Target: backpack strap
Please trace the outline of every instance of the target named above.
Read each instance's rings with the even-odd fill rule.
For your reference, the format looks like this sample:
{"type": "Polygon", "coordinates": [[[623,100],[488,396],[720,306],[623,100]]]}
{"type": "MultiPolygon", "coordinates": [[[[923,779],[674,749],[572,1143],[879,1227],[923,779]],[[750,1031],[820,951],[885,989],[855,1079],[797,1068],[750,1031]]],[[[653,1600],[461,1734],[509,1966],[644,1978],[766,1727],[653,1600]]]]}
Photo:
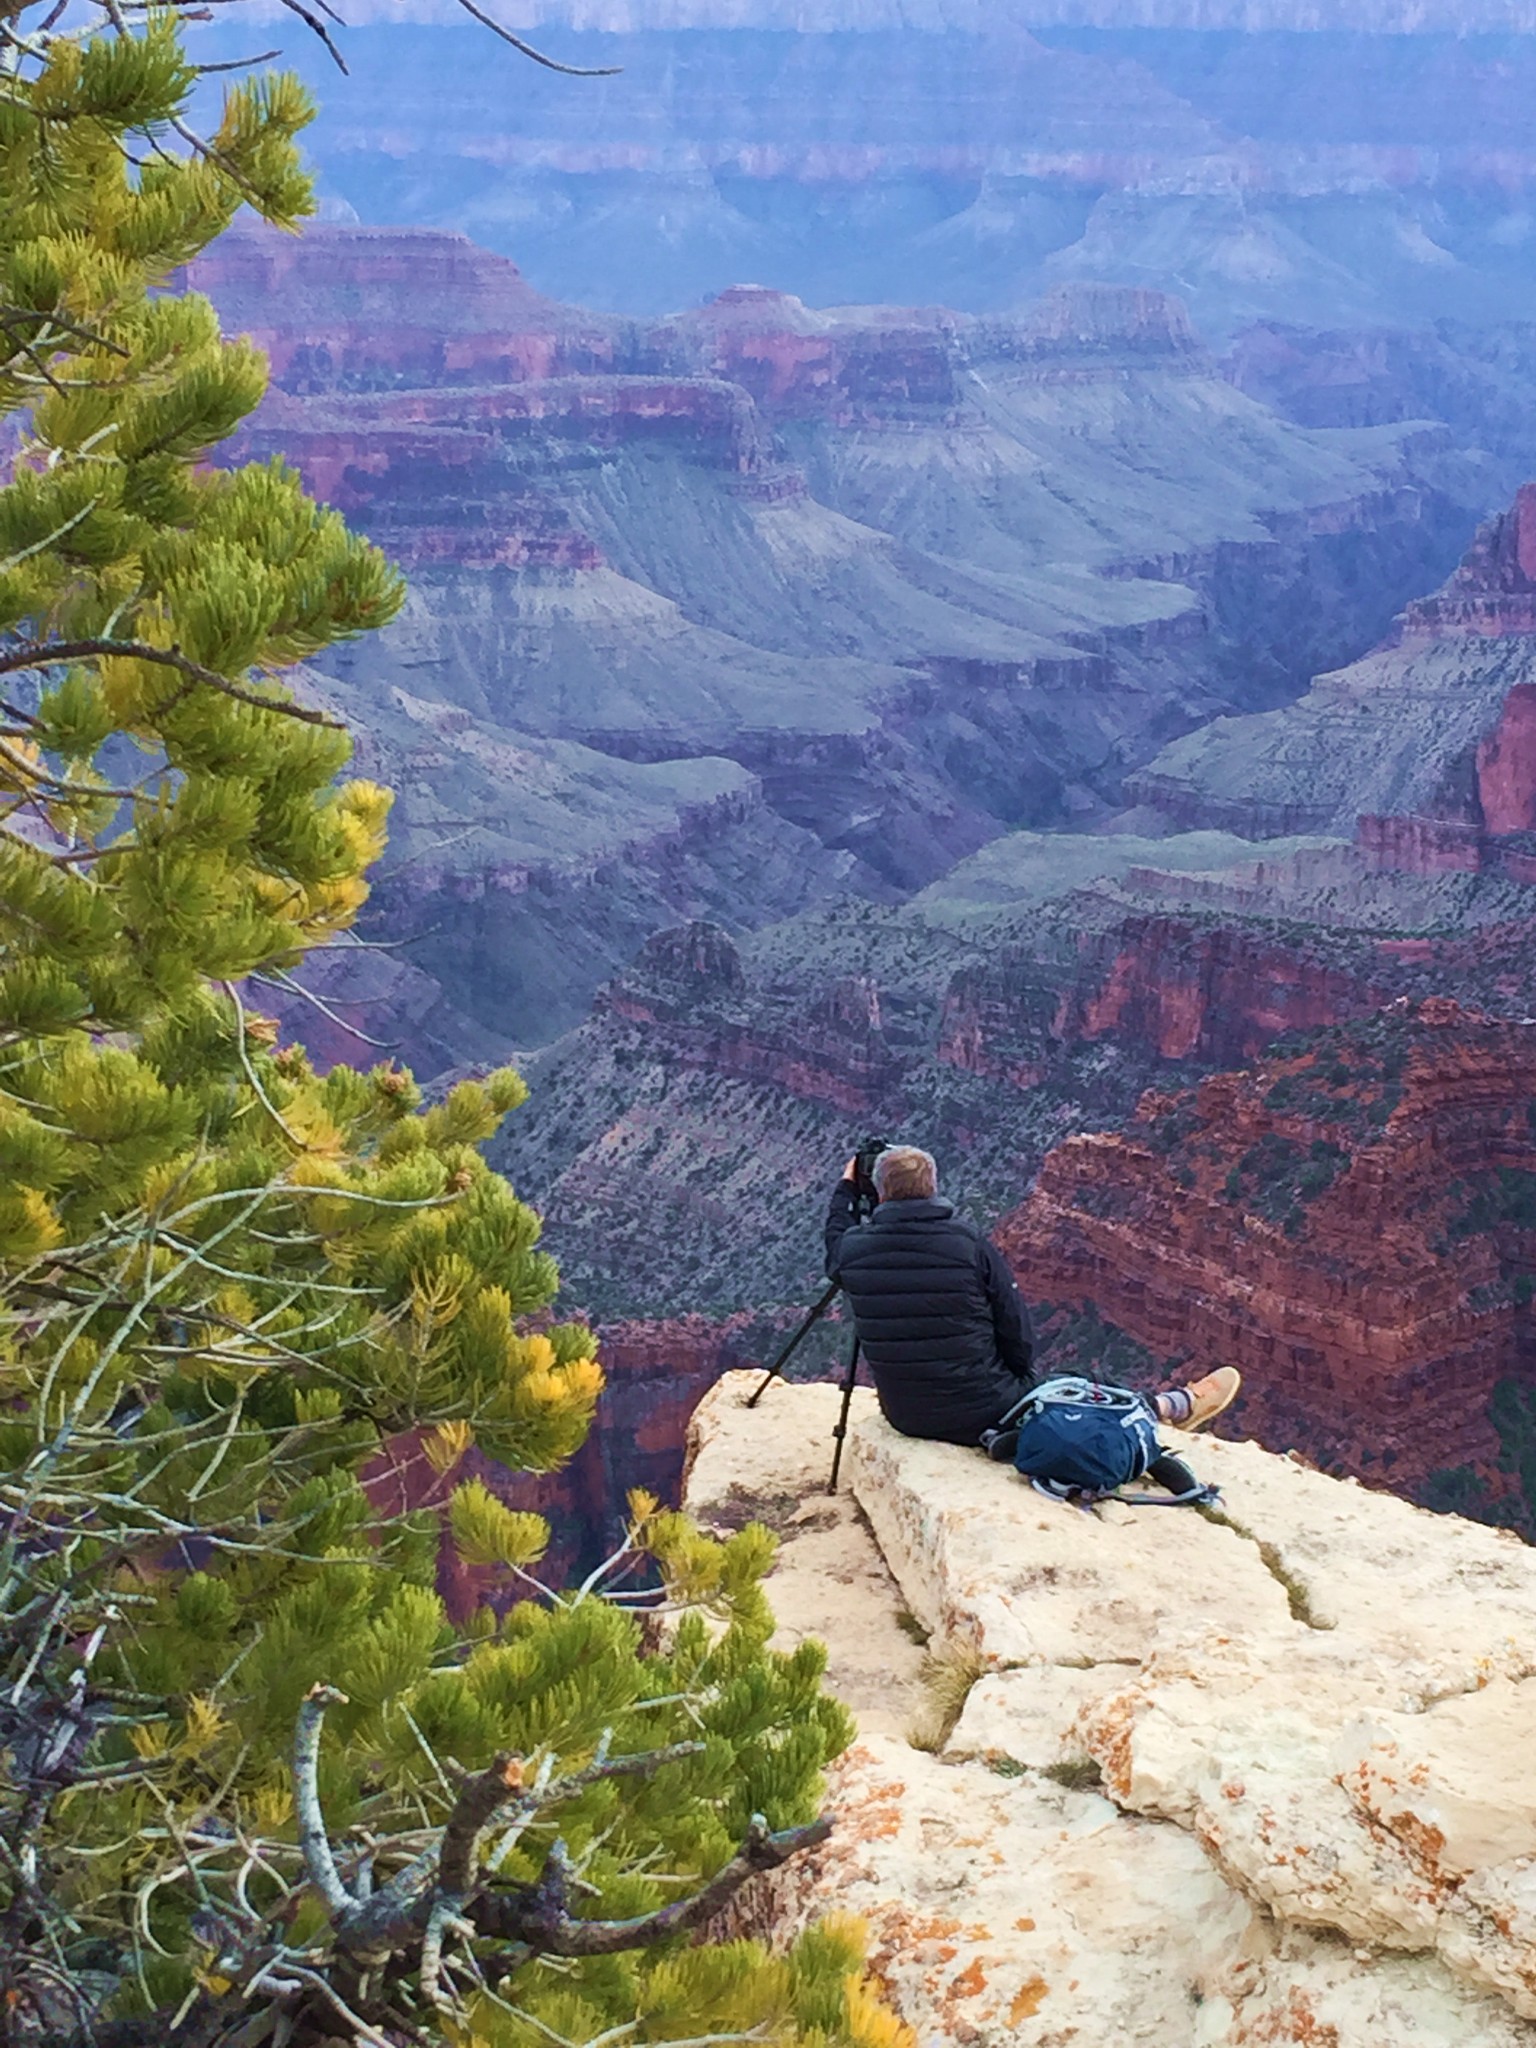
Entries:
{"type": "Polygon", "coordinates": [[[1198,1482],[1186,1466],[1185,1473],[1191,1484],[1181,1492],[1129,1493],[1113,1489],[1097,1494],[1039,1477],[1031,1477],[1030,1482],[1034,1489],[1053,1501],[1089,1512],[1102,1503],[1117,1502],[1124,1505],[1181,1507],[1219,1504],[1221,1496],[1218,1486],[1198,1482]]]}
{"type": "Polygon", "coordinates": [[[1146,1397],[1133,1390],[1077,1376],[1059,1376],[1041,1382],[1027,1391],[979,1441],[993,1457],[1002,1457],[1004,1453],[991,1450],[991,1444],[1006,1431],[1015,1433],[1026,1416],[1042,1408],[1059,1405],[1099,1408],[1112,1412],[1137,1413],[1147,1405],[1146,1397]]]}
{"type": "Polygon", "coordinates": [[[1220,1504],[1220,1489],[1214,1485],[1200,1484],[1190,1491],[1176,1495],[1162,1494],[1137,1494],[1113,1493],[1102,1497],[1133,1506],[1159,1506],[1176,1507],[1220,1504]]]}

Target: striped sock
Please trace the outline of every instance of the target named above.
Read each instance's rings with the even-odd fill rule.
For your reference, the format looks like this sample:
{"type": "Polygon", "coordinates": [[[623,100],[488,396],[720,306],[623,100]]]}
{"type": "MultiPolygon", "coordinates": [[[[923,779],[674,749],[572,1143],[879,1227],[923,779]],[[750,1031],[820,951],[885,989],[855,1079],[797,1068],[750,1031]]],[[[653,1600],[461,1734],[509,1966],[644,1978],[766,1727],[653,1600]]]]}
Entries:
{"type": "Polygon", "coordinates": [[[1194,1397],[1192,1390],[1186,1387],[1158,1393],[1155,1399],[1155,1407],[1159,1420],[1175,1425],[1187,1422],[1193,1413],[1194,1397]]]}

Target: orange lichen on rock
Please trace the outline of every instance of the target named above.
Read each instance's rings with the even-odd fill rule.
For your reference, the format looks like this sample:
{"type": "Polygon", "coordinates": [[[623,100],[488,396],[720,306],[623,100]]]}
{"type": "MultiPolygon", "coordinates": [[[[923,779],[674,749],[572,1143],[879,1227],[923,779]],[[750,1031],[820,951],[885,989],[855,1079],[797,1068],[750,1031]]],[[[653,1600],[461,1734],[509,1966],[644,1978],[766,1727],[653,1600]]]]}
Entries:
{"type": "Polygon", "coordinates": [[[1023,2019],[1035,2016],[1050,1987],[1042,1977],[1033,1976],[1022,1983],[1015,1994],[1009,2009],[1008,2019],[1011,2026],[1018,2026],[1023,2019]]]}
{"type": "Polygon", "coordinates": [[[975,1957],[966,1968],[955,1977],[950,1988],[953,1995],[968,1998],[978,1995],[987,1988],[987,1979],[981,1958],[975,1957]]]}

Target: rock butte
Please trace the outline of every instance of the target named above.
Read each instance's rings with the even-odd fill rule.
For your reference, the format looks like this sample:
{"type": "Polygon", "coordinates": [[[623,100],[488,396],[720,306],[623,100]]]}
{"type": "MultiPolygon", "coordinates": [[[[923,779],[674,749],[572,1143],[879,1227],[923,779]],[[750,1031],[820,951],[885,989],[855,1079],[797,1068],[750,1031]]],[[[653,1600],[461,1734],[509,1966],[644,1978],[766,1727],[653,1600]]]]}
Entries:
{"type": "Polygon", "coordinates": [[[860,1739],[832,1773],[833,1838],[749,1899],[740,1924],[782,1931],[830,1908],[860,1914],[890,2000],[926,2043],[1065,2048],[1151,2043],[1206,2048],[1529,2048],[1536,2039],[1536,1774],[1536,1554],[1508,1535],[1424,1511],[1244,1443],[1191,1441],[1182,1447],[1223,1493],[1226,1520],[1112,1505],[1089,1517],[1039,1498],[1011,1472],[963,1451],[899,1438],[859,1392],[839,1498],[824,1495],[834,1389],[775,1385],[756,1414],[744,1409],[749,1377],[732,1373],[708,1394],[693,1422],[688,1504],[705,1521],[734,1527],[754,1512],[781,1530],[781,1554],[769,1586],[786,1644],[815,1633],[830,1642],[829,1683],[859,1716],[860,1739]],[[965,1653],[981,1674],[938,1753],[909,1747],[897,1726],[918,1656],[897,1621],[901,1607],[931,1631],[934,1652],[965,1653]]]}

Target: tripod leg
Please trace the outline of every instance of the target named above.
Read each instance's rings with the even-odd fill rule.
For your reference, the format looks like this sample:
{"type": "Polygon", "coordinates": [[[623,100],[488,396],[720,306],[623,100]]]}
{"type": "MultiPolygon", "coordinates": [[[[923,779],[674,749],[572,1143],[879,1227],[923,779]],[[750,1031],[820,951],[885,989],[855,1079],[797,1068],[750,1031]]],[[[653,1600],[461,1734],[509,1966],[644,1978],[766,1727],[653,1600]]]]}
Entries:
{"type": "Polygon", "coordinates": [[[781,1372],[788,1360],[815,1323],[828,1309],[839,1290],[839,1283],[834,1281],[828,1287],[821,1298],[816,1302],[770,1366],[766,1369],[763,1379],[744,1405],[750,1409],[756,1407],[768,1386],[781,1372]]]}
{"type": "Polygon", "coordinates": [[[839,1418],[833,1433],[836,1441],[828,1488],[829,1494],[836,1494],[843,1447],[847,1432],[851,1401],[855,1386],[860,1355],[860,1339],[855,1335],[851,1346],[847,1369],[843,1385],[839,1418]]]}

